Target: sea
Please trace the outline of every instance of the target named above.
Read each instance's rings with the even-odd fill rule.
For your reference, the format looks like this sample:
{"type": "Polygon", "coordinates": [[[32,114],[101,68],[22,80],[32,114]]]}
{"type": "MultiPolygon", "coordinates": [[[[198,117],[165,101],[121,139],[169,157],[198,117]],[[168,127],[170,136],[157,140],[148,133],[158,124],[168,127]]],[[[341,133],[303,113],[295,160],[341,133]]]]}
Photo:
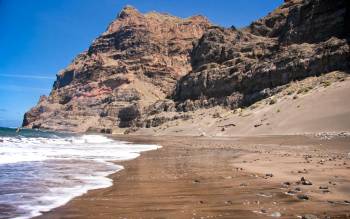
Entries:
{"type": "Polygon", "coordinates": [[[41,215],[42,213],[65,204],[70,200],[85,193],[89,190],[110,187],[112,184],[112,180],[108,176],[113,173],[122,170],[123,166],[115,164],[115,161],[121,161],[133,159],[139,156],[140,152],[157,149],[161,146],[148,144],[135,144],[122,141],[117,141],[102,135],[78,134],[72,134],[24,129],[19,132],[15,129],[7,128],[0,128],[0,219],[10,218],[25,219],[41,215]]]}

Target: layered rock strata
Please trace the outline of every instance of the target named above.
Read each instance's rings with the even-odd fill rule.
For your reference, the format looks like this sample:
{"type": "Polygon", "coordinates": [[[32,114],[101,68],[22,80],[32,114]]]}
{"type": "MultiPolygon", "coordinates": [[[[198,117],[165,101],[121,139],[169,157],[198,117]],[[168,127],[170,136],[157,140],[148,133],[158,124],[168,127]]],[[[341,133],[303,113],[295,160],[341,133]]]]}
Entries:
{"type": "Polygon", "coordinates": [[[37,105],[25,114],[23,124],[26,127],[60,130],[76,131],[99,130],[103,132],[110,132],[113,127],[126,127],[132,125],[132,121],[140,115],[143,108],[170,95],[173,91],[177,80],[191,70],[190,59],[190,53],[192,49],[192,42],[200,38],[211,24],[205,17],[195,16],[185,19],[154,12],[142,14],[132,7],[127,5],[119,14],[116,20],[111,23],[105,32],[92,43],[88,50],[78,55],[69,66],[58,74],[49,97],[42,97],[37,105]]]}
{"type": "Polygon", "coordinates": [[[156,126],[165,122],[178,119],[186,119],[180,112],[192,111],[200,108],[220,105],[232,109],[248,106],[257,101],[275,94],[280,86],[312,76],[317,76],[333,71],[350,72],[349,25],[349,3],[345,0],[334,1],[328,0],[289,0],[263,18],[242,29],[217,27],[200,15],[184,19],[154,12],[143,15],[131,7],[124,8],[115,21],[111,23],[106,32],[96,39],[87,51],[79,55],[66,69],[59,73],[50,96],[41,98],[38,105],[25,114],[23,125],[27,127],[78,131],[97,130],[108,132],[115,128],[135,128],[156,126]],[[170,116],[156,117],[165,113],[170,116]]]}

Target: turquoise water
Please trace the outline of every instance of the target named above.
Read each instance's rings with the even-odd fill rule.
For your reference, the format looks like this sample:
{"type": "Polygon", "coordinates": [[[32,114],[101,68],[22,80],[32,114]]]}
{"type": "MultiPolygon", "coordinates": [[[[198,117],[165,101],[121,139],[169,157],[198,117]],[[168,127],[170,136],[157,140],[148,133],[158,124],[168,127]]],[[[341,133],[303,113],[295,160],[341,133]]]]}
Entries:
{"type": "Polygon", "coordinates": [[[21,129],[20,132],[16,132],[16,129],[12,128],[8,128],[0,127],[0,138],[1,136],[5,137],[7,136],[11,136],[16,137],[14,136],[21,137],[44,137],[48,138],[53,137],[59,137],[72,136],[75,134],[57,133],[59,132],[45,131],[29,129],[21,129]]]}

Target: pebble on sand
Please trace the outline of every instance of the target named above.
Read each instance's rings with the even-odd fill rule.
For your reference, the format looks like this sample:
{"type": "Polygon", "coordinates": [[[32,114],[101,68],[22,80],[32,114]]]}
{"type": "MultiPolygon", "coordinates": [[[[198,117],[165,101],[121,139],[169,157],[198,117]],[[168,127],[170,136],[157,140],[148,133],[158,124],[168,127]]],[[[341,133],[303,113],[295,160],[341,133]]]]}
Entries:
{"type": "Polygon", "coordinates": [[[290,186],[291,184],[291,183],[287,181],[288,182],[283,182],[283,185],[290,186]]]}
{"type": "Polygon", "coordinates": [[[227,204],[232,205],[233,204],[231,200],[229,200],[224,203],[227,204]]]}
{"type": "Polygon", "coordinates": [[[307,180],[303,177],[301,177],[300,182],[302,185],[312,185],[312,182],[308,180],[307,180]]]}
{"type": "Polygon", "coordinates": [[[317,219],[319,218],[315,215],[309,214],[305,214],[307,215],[302,216],[302,219],[317,219]]]}
{"type": "Polygon", "coordinates": [[[307,195],[303,194],[299,194],[298,196],[297,194],[297,198],[301,200],[309,200],[309,197],[307,195]]]}
{"type": "Polygon", "coordinates": [[[274,212],[269,216],[274,217],[280,217],[283,215],[279,212],[274,212]]]}
{"type": "Polygon", "coordinates": [[[273,174],[272,173],[268,173],[264,176],[269,177],[273,177],[273,174]]]}

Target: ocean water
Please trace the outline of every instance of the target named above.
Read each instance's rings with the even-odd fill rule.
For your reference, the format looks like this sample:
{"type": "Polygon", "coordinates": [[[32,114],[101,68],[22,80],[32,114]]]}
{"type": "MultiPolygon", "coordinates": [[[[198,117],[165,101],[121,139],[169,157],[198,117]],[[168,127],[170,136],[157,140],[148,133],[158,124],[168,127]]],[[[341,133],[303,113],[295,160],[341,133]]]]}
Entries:
{"type": "Polygon", "coordinates": [[[113,140],[101,135],[72,135],[60,133],[26,130],[16,133],[14,129],[0,128],[0,219],[14,218],[23,219],[37,216],[56,207],[63,205],[73,198],[83,194],[89,190],[108,187],[112,185],[112,181],[107,176],[124,168],[115,164],[111,161],[117,161],[133,159],[139,156],[141,152],[160,148],[156,145],[136,144],[113,140]]]}

